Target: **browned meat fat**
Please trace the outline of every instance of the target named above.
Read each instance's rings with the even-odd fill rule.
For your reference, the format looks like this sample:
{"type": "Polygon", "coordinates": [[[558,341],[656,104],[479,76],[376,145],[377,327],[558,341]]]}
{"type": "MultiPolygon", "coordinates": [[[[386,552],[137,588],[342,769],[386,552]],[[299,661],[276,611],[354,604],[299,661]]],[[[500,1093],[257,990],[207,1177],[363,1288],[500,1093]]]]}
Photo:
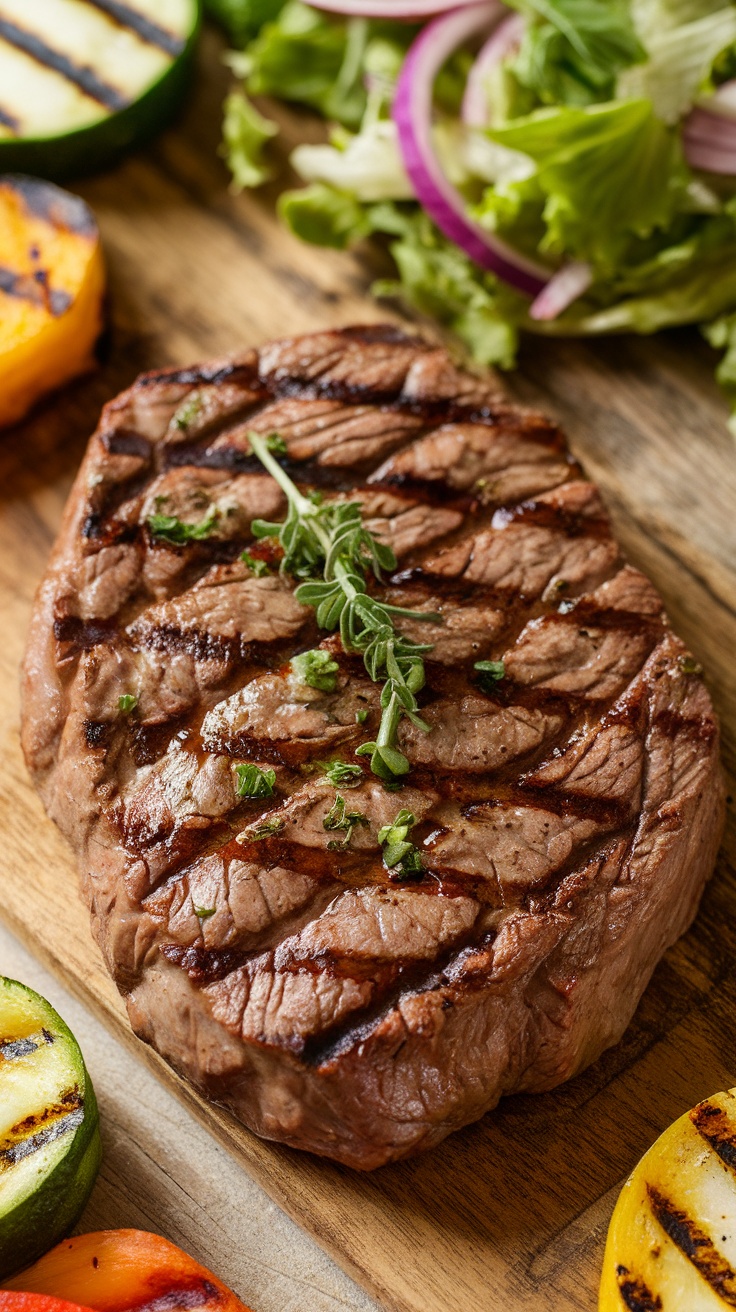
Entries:
{"type": "Polygon", "coordinates": [[[569,1078],[620,1038],[662,953],[689,926],[714,861],[724,811],[717,726],[698,668],[670,627],[653,586],[621,558],[601,502],[550,421],[508,403],[487,381],[456,369],[445,352],[387,326],[318,333],[198,367],[148,374],[106,407],[87,451],[34,613],[25,664],[23,734],[26,759],[49,812],[75,848],[97,939],[139,1034],[205,1094],[225,1103],[258,1134],[368,1170],[433,1145],[516,1090],[544,1091],[569,1078]],[[325,638],[276,569],[260,576],[240,560],[254,516],[283,517],[283,494],[249,451],[248,430],[282,435],[288,469],[300,485],[331,497],[357,497],[371,531],[394,547],[399,566],[381,593],[404,607],[441,613],[442,624],[405,623],[405,632],[434,644],[420,701],[429,734],[403,721],[399,741],[413,768],[401,792],[388,792],[366,767],[349,803],[366,818],[342,849],[323,822],[336,797],[318,764],[335,758],[355,763],[354,750],[378,730],[380,689],[331,637],[340,668],[335,691],[319,692],[292,676],[288,659],[325,638]],[[383,866],[377,832],[401,807],[413,811],[425,875],[400,883],[383,866]],[[248,761],[276,771],[273,798],[240,799],[235,768],[248,761]],[[205,536],[177,546],[150,533],[154,513],[211,525],[205,536]],[[473,665],[503,660],[506,677],[484,688],[473,665]]]}

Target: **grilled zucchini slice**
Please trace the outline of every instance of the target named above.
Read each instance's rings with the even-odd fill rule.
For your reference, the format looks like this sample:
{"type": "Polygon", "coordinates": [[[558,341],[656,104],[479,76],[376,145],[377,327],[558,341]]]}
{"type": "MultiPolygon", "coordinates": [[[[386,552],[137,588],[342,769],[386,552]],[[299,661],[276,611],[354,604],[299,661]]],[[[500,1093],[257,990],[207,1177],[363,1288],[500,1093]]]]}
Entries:
{"type": "Polygon", "coordinates": [[[99,1167],[101,1153],[97,1105],[94,1093],[77,1041],[55,1010],[40,995],[18,982],[0,976],[0,1278],[29,1264],[66,1234],[76,1222],[88,1198],[99,1167]]]}
{"type": "Polygon", "coordinates": [[[736,1089],[706,1099],[671,1125],[644,1156],[624,1186],[610,1223],[600,1290],[599,1312],[721,1312],[736,1305],[736,1089]]]}
{"type": "Polygon", "coordinates": [[[200,19],[200,0],[31,0],[0,0],[0,169],[30,173],[57,181],[108,166],[120,152],[141,142],[164,126],[174,113],[190,79],[192,53],[200,19]]]}
{"type": "Polygon", "coordinates": [[[0,177],[0,427],[20,420],[39,396],[94,367],[94,347],[103,325],[104,270],[99,236],[93,214],[82,200],[42,180],[15,175],[0,177]]]}

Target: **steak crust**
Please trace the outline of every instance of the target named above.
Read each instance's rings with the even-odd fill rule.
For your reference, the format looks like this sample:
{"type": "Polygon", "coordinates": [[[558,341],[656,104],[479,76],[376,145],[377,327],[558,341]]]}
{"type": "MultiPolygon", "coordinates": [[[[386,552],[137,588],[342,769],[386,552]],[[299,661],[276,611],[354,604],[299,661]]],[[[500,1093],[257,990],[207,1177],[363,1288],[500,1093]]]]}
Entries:
{"type": "Polygon", "coordinates": [[[457,369],[444,351],[386,326],[317,333],[196,367],[148,373],[106,407],[82,464],[34,611],[24,669],[22,746],[47,810],[75,848],[95,935],[137,1032],[208,1097],[226,1104],[256,1133],[366,1170],[430,1147],[516,1090],[545,1091],[574,1075],[620,1038],[661,955],[690,924],[719,846],[723,808],[717,725],[698,667],[672,632],[654,588],[620,556],[602,502],[548,419],[509,404],[488,381],[457,369]],[[255,515],[274,519],[285,512],[280,490],[249,452],[248,430],[282,435],[292,477],[329,498],[358,497],[371,530],[395,548],[399,569],[379,591],[400,605],[442,613],[442,624],[405,623],[406,632],[434,643],[420,700],[430,734],[402,722],[399,743],[413,767],[401,792],[389,793],[367,769],[348,799],[367,819],[342,850],[322,823],[336,796],[316,763],[352,755],[378,729],[380,691],[334,636],[325,638],[275,569],[260,578],[240,559],[255,515]],[[417,882],[397,883],[383,867],[377,833],[403,806],[414,812],[426,872],[417,882]],[[326,694],[299,683],[288,667],[290,655],[325,641],[340,665],[336,690],[326,694]],[[179,546],[153,538],[147,521],[156,510],[197,524],[217,510],[211,536],[179,546]],[[235,767],[246,760],[275,768],[276,792],[264,801],[237,797],[235,767]],[[488,691],[473,670],[477,659],[503,660],[506,676],[488,691]],[[253,828],[270,816],[279,831],[254,840],[253,828]]]}

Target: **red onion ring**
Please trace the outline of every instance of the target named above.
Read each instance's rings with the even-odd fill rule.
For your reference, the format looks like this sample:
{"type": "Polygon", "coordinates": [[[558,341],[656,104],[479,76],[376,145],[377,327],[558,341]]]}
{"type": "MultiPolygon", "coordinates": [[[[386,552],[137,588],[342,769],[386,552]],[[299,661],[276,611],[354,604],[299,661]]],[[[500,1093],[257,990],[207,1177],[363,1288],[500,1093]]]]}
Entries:
{"type": "Polygon", "coordinates": [[[684,126],[683,136],[686,140],[703,143],[719,147],[736,148],[736,121],[717,114],[711,113],[703,109],[696,109],[689,116],[684,126]]]}
{"type": "Polygon", "coordinates": [[[571,304],[588,289],[593,280],[593,272],[589,264],[581,261],[572,261],[556,272],[532,304],[529,311],[530,318],[537,321],[547,321],[555,319],[571,304]]]}
{"type": "Polygon", "coordinates": [[[503,11],[498,0],[484,0],[440,16],[421,30],[407,53],[397,87],[393,110],[403,161],[419,202],[444,234],[464,251],[475,263],[493,272],[523,293],[535,298],[551,278],[550,270],[520,254],[499,237],[484,229],[467,215],[464,198],[446,177],[436,156],[431,133],[433,88],[435,79],[446,60],[463,41],[488,27],[503,11]]]}
{"type": "Polygon", "coordinates": [[[736,147],[729,150],[720,149],[701,142],[687,142],[685,151],[688,162],[692,167],[707,172],[731,176],[736,176],[736,147]]]}
{"type": "MultiPolygon", "coordinates": [[[[346,16],[374,18],[384,18],[410,21],[446,12],[448,8],[447,0],[309,0],[311,7],[346,16]]],[[[454,0],[453,8],[466,7],[475,0],[454,0]]]]}
{"type": "Polygon", "coordinates": [[[481,50],[471,69],[467,80],[461,113],[463,121],[470,127],[481,128],[488,126],[489,118],[486,82],[490,71],[511,53],[520,45],[525,26],[525,19],[519,14],[513,14],[504,19],[496,29],[481,50]]]}

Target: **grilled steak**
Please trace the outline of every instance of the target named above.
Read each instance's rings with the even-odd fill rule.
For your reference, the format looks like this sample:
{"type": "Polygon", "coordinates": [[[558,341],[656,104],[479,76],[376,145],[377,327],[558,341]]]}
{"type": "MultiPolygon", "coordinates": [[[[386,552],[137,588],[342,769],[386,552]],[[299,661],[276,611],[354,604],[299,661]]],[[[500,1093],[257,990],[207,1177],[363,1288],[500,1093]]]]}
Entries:
{"type": "Polygon", "coordinates": [[[79,474],[35,609],[25,665],[23,739],[28,764],[48,810],[76,849],[97,942],[128,1006],[132,1026],[180,1072],[261,1135],[368,1169],[427,1147],[491,1109],[504,1093],[553,1089],[619,1040],[662,952],[689,926],[713,863],[723,821],[717,726],[698,666],[673,634],[651,583],[621,558],[602,505],[553,423],[509,404],[487,381],[458,370],[443,351],[385,326],[284,340],[207,366],[150,373],[106,407],[79,474]],[[401,606],[440,613],[442,622],[398,621],[406,634],[432,643],[420,705],[430,733],[404,719],[398,739],[412,769],[401,791],[388,791],[354,750],[377,732],[380,689],[333,635],[325,635],[277,568],[272,542],[253,543],[252,518],[284,518],[283,493],[251,453],[247,431],[281,434],[291,477],[329,499],[359,498],[370,531],[394,547],[399,567],[375,592],[401,606]],[[377,834],[402,807],[412,811],[424,868],[407,881],[384,867],[377,834]],[[336,759],[365,767],[346,801],[364,817],[345,845],[323,824],[336,796],[319,763],[336,759]],[[299,682],[289,658],[321,642],[339,664],[335,688],[323,692],[299,682]],[[273,797],[240,798],[237,767],[250,761],[276,773],[273,797]],[[155,513],[199,528],[179,545],[151,533],[155,513]],[[475,662],[503,661],[504,677],[483,681],[475,662]],[[266,572],[240,560],[245,547],[266,563],[266,572]]]}

